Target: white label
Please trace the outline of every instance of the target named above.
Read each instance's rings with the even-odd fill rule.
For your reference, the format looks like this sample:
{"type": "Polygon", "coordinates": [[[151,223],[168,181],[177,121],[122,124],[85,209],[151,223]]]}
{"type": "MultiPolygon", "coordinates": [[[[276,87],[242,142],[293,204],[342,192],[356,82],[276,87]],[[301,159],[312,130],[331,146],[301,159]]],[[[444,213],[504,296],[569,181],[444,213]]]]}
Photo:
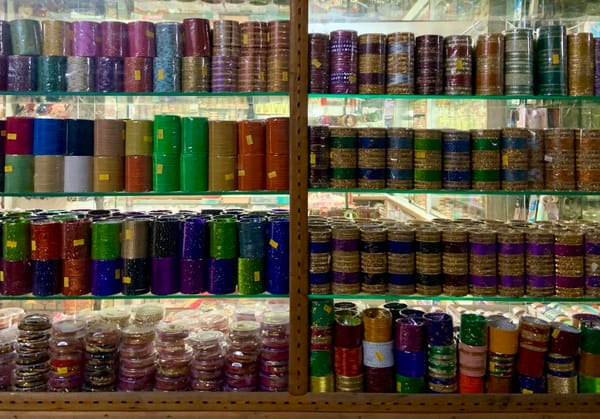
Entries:
{"type": "Polygon", "coordinates": [[[385,368],[394,366],[393,346],[393,342],[376,343],[365,341],[363,341],[363,362],[366,367],[385,368]]]}

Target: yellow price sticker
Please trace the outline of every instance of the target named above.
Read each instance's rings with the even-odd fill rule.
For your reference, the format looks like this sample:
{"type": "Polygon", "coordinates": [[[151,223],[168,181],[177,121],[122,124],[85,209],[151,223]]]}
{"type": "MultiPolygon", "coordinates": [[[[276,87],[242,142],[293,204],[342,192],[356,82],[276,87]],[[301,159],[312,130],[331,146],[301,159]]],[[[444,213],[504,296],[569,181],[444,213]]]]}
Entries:
{"type": "Polygon", "coordinates": [[[135,70],[134,73],[134,80],[136,81],[140,81],[141,79],[141,71],[139,70],[135,70]]]}
{"type": "Polygon", "coordinates": [[[201,69],[202,76],[205,77],[208,75],[208,67],[206,66],[202,66],[201,69]]]}
{"type": "Polygon", "coordinates": [[[456,65],[456,69],[459,71],[463,70],[463,63],[462,59],[457,59],[456,65]]]}
{"type": "Polygon", "coordinates": [[[241,169],[239,170],[238,171],[238,177],[244,177],[245,175],[245,170],[241,169]]]}
{"type": "Polygon", "coordinates": [[[282,71],[282,81],[288,82],[287,81],[289,80],[289,76],[288,71],[282,71]]]}
{"type": "Polygon", "coordinates": [[[152,136],[144,136],[143,139],[144,142],[151,143],[153,139],[152,140],[152,136]]]}
{"type": "Polygon", "coordinates": [[[163,174],[163,165],[161,164],[157,164],[156,167],[156,174],[160,175],[163,174]]]}
{"type": "Polygon", "coordinates": [[[554,329],[552,333],[552,336],[555,340],[560,334],[560,330],[558,329],[554,329]]]}
{"type": "Polygon", "coordinates": [[[384,356],[380,351],[376,351],[375,354],[375,355],[377,359],[380,363],[384,361],[384,356]]]}
{"type": "Polygon", "coordinates": [[[242,43],[245,45],[249,44],[248,43],[248,34],[246,33],[245,32],[242,36],[242,43]]]}
{"type": "Polygon", "coordinates": [[[122,278],[122,282],[125,284],[131,284],[131,277],[127,276],[125,276],[122,278]]]}
{"type": "Polygon", "coordinates": [[[259,282],[261,280],[261,276],[259,271],[255,271],[254,274],[254,280],[255,282],[259,282]]]}
{"type": "Polygon", "coordinates": [[[271,179],[277,177],[277,173],[276,171],[272,171],[270,172],[269,172],[267,176],[271,179]]]}
{"type": "Polygon", "coordinates": [[[259,74],[259,80],[263,81],[267,78],[265,78],[265,73],[264,71],[260,71],[259,74]]]}
{"type": "Polygon", "coordinates": [[[121,269],[115,269],[115,279],[121,279],[121,269]]]}
{"type": "Polygon", "coordinates": [[[356,83],[357,79],[358,78],[354,75],[352,75],[348,77],[348,81],[351,83],[356,83]]]}
{"type": "Polygon", "coordinates": [[[8,240],[10,241],[6,241],[6,247],[11,248],[16,248],[18,243],[16,241],[8,240]]]}
{"type": "Polygon", "coordinates": [[[330,304],[326,304],[325,306],[324,304],[323,310],[328,313],[330,313],[332,310],[332,306],[330,304]]]}
{"type": "Polygon", "coordinates": [[[504,168],[508,167],[509,163],[509,159],[507,154],[506,154],[502,156],[502,164],[503,168],[504,168]]]}
{"type": "Polygon", "coordinates": [[[110,179],[110,175],[108,174],[99,174],[98,179],[100,181],[109,181],[110,179]]]}
{"type": "Polygon", "coordinates": [[[426,158],[427,154],[425,151],[415,151],[415,157],[421,159],[422,159],[426,158]]]}
{"type": "Polygon", "coordinates": [[[314,58],[311,62],[312,66],[316,68],[320,68],[322,64],[321,63],[318,59],[314,58]]]}
{"type": "Polygon", "coordinates": [[[4,271],[0,271],[0,282],[3,282],[4,280],[4,271]]]}
{"type": "Polygon", "coordinates": [[[83,246],[85,243],[85,239],[77,239],[73,241],[73,246],[83,246]]]}
{"type": "Polygon", "coordinates": [[[269,242],[269,245],[275,249],[277,249],[279,245],[278,242],[277,242],[273,239],[272,238],[269,242]]]}
{"type": "Polygon", "coordinates": [[[163,129],[158,129],[157,132],[157,138],[159,139],[163,139],[164,137],[164,133],[163,129]]]}
{"type": "Polygon", "coordinates": [[[8,133],[7,136],[7,140],[17,140],[17,134],[15,133],[8,133]]]}
{"type": "Polygon", "coordinates": [[[522,394],[533,394],[535,393],[531,390],[529,389],[525,389],[525,388],[521,390],[522,394]]]}
{"type": "Polygon", "coordinates": [[[153,31],[147,30],[146,32],[146,36],[149,38],[153,38],[155,37],[155,33],[153,31]]]}
{"type": "Polygon", "coordinates": [[[125,232],[125,240],[132,240],[132,230],[130,229],[126,229],[125,232]]]}
{"type": "Polygon", "coordinates": [[[163,69],[159,69],[157,73],[157,78],[160,80],[164,80],[165,78],[164,71],[163,69]]]}
{"type": "Polygon", "coordinates": [[[4,168],[5,173],[9,173],[13,172],[13,166],[11,165],[5,165],[4,168]]]}
{"type": "Polygon", "coordinates": [[[69,371],[67,367],[57,367],[56,370],[57,374],[60,375],[64,375],[68,374],[69,371]]]}
{"type": "Polygon", "coordinates": [[[560,55],[558,54],[553,54],[552,59],[552,63],[553,65],[557,65],[560,64],[560,55]]]}
{"type": "Polygon", "coordinates": [[[310,164],[314,165],[315,163],[316,165],[316,154],[314,153],[310,153],[310,164]]]}
{"type": "Polygon", "coordinates": [[[37,241],[33,240],[31,242],[31,249],[32,251],[36,251],[37,249],[36,242],[37,241]]]}
{"type": "Polygon", "coordinates": [[[252,135],[248,134],[247,136],[246,134],[246,142],[248,146],[253,145],[253,140],[252,135]]]}
{"type": "Polygon", "coordinates": [[[69,286],[69,277],[64,277],[63,280],[63,286],[64,288],[68,288],[69,286]]]}
{"type": "Polygon", "coordinates": [[[227,181],[230,181],[234,179],[234,175],[233,173],[229,173],[224,175],[224,179],[227,181]]]}

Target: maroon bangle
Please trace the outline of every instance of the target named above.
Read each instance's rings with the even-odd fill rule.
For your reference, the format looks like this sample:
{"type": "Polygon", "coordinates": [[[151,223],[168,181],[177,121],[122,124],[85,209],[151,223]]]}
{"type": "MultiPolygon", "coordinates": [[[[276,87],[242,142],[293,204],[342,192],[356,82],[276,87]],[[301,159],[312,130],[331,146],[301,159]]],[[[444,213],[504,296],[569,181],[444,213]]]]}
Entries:
{"type": "Polygon", "coordinates": [[[572,277],[560,276],[556,276],[555,281],[556,287],[565,288],[583,288],[585,283],[584,276],[572,277]]]}
{"type": "Polygon", "coordinates": [[[573,245],[555,244],[554,249],[555,255],[560,256],[584,256],[584,245],[573,245]]]}

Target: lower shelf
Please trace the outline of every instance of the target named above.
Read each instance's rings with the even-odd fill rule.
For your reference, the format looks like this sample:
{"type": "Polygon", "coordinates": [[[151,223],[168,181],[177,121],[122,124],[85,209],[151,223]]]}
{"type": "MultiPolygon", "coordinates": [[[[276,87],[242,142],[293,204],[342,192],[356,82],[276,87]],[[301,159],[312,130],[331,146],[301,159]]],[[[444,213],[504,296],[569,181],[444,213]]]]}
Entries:
{"type": "Polygon", "coordinates": [[[311,393],[301,396],[295,396],[285,393],[200,393],[194,392],[172,393],[146,393],[8,393],[0,394],[0,416],[5,417],[10,410],[12,417],[37,417],[24,412],[54,412],[54,416],[71,412],[79,412],[76,417],[83,417],[82,412],[99,414],[89,417],[116,417],[119,412],[148,412],[144,417],[186,417],[185,413],[197,412],[192,417],[199,417],[202,412],[232,412],[222,417],[246,417],[243,412],[263,412],[263,417],[284,417],[291,418],[300,417],[297,413],[317,417],[341,417],[345,412],[354,417],[373,418],[393,412],[396,417],[418,417],[435,414],[428,417],[443,418],[482,417],[491,413],[491,419],[501,414],[505,417],[525,417],[549,419],[568,416],[573,419],[581,417],[596,418],[600,409],[600,397],[595,394],[551,395],[490,394],[480,395],[412,395],[352,393],[311,393]],[[165,412],[174,412],[166,416],[165,412]]]}

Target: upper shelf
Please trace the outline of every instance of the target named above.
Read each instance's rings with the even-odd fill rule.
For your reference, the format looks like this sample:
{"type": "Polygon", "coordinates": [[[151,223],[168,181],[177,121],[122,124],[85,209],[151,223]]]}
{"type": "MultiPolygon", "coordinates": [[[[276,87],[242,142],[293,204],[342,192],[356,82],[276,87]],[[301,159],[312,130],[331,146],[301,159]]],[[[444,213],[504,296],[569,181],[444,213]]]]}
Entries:
{"type": "Polygon", "coordinates": [[[388,94],[332,94],[310,93],[308,98],[319,99],[347,99],[370,100],[380,99],[399,100],[424,100],[428,99],[435,100],[501,100],[509,101],[516,100],[550,100],[573,101],[600,101],[600,96],[553,96],[533,95],[529,96],[519,95],[520,96],[504,95],[410,95],[388,94]]]}
{"type": "Polygon", "coordinates": [[[448,189],[428,190],[421,190],[413,189],[407,190],[385,189],[367,189],[353,188],[349,189],[333,188],[310,188],[309,193],[353,193],[376,194],[392,194],[415,195],[419,194],[446,195],[488,195],[511,196],[536,195],[571,196],[600,196],[600,191],[572,191],[534,190],[518,191],[496,190],[489,191],[469,190],[452,190],[448,189]]]}
{"type": "Polygon", "coordinates": [[[67,92],[25,91],[6,91],[0,93],[0,95],[9,96],[29,96],[60,97],[151,97],[206,97],[213,98],[244,97],[252,98],[253,97],[288,97],[288,92],[67,92]]]}

